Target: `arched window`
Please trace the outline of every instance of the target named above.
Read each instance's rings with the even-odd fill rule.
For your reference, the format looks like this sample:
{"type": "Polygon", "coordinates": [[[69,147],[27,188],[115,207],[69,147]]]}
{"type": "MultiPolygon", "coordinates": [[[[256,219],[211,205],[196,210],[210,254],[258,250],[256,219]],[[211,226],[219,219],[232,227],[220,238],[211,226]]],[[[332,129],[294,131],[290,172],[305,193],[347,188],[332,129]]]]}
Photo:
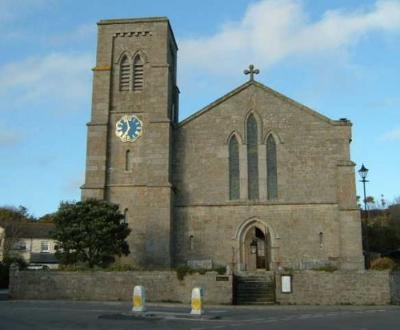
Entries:
{"type": "Polygon", "coordinates": [[[130,87],[131,74],[130,71],[130,66],[128,58],[126,55],[124,55],[120,63],[120,91],[129,91],[130,87]]]}
{"type": "Polygon", "coordinates": [[[239,145],[237,139],[234,134],[229,141],[229,199],[231,200],[240,199],[240,180],[239,157],[239,145]]]}
{"type": "Polygon", "coordinates": [[[266,146],[267,166],[267,199],[273,199],[277,198],[277,160],[276,143],[274,138],[271,134],[267,140],[266,146]]]}
{"type": "Polygon", "coordinates": [[[125,171],[129,171],[131,168],[131,157],[130,153],[131,154],[130,150],[127,150],[125,156],[125,171]]]}
{"type": "Polygon", "coordinates": [[[247,150],[248,172],[248,197],[251,201],[259,198],[258,176],[258,136],[257,121],[252,113],[247,120],[247,150]]]}
{"type": "Polygon", "coordinates": [[[128,221],[128,210],[126,207],[124,210],[124,216],[123,223],[126,223],[127,225],[128,221]]]}
{"type": "Polygon", "coordinates": [[[137,54],[134,59],[133,64],[133,90],[135,91],[139,91],[143,90],[144,82],[143,60],[139,54],[137,54]]]}

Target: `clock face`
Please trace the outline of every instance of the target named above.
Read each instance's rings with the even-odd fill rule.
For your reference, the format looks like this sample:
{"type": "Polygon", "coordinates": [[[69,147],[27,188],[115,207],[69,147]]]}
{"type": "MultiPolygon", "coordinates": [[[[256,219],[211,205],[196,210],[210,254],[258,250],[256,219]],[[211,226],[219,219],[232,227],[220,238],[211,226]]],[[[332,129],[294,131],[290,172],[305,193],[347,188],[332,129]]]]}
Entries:
{"type": "Polygon", "coordinates": [[[141,120],[134,115],[124,115],[121,119],[117,121],[116,126],[116,130],[115,132],[117,137],[119,137],[122,142],[133,142],[137,139],[142,135],[142,131],[143,125],[141,120]]]}

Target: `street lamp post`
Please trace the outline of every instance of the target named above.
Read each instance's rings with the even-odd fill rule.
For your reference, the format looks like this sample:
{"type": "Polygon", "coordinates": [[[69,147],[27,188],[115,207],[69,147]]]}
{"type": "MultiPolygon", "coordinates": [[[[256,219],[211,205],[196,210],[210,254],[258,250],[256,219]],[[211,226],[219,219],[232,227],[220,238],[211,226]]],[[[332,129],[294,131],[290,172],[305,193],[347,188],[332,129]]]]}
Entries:
{"type": "Polygon", "coordinates": [[[369,252],[368,231],[368,212],[367,208],[366,187],[366,182],[369,182],[366,178],[369,170],[362,164],[361,168],[358,171],[359,174],[361,178],[360,182],[364,183],[363,184],[364,202],[365,220],[365,224],[363,225],[365,238],[364,240],[365,244],[366,260],[366,267],[368,270],[369,266],[369,252]]]}

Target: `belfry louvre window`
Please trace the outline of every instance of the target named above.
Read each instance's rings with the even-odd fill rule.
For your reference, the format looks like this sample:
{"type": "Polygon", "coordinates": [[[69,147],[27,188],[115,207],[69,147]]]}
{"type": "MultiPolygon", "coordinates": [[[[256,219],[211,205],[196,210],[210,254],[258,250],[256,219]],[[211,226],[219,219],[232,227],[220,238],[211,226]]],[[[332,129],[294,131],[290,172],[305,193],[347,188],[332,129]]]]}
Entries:
{"type": "Polygon", "coordinates": [[[278,198],[277,197],[277,160],[276,143],[274,138],[271,134],[267,140],[266,146],[267,150],[266,149],[267,161],[267,199],[269,200],[278,198]]]}
{"type": "Polygon", "coordinates": [[[135,91],[139,91],[143,90],[144,82],[144,73],[143,62],[140,56],[141,55],[137,55],[134,60],[133,65],[133,90],[135,91]]]}
{"type": "Polygon", "coordinates": [[[239,145],[237,139],[234,134],[229,141],[229,199],[231,200],[240,199],[240,180],[239,157],[239,145]]]}
{"type": "Polygon", "coordinates": [[[247,150],[248,172],[248,199],[255,200],[259,198],[258,173],[258,134],[257,121],[252,113],[247,120],[247,150]]]}
{"type": "Polygon", "coordinates": [[[120,66],[120,91],[129,91],[130,87],[131,74],[130,69],[130,65],[127,56],[124,56],[121,61],[120,66]]]}

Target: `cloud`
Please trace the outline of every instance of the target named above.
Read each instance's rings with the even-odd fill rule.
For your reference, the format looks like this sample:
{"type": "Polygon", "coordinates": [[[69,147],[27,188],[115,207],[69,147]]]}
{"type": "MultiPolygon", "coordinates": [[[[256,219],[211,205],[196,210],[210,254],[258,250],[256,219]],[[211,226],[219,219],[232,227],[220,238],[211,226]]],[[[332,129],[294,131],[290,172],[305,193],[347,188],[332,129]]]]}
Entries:
{"type": "Polygon", "coordinates": [[[23,105],[40,102],[52,103],[60,105],[65,109],[65,105],[73,105],[90,97],[90,86],[91,74],[90,69],[93,65],[94,61],[94,55],[83,53],[54,53],[41,57],[33,57],[16,62],[6,64],[0,67],[0,97],[6,96],[8,100],[15,100],[15,104],[19,105],[23,105]]]}
{"type": "Polygon", "coordinates": [[[381,141],[400,141],[400,128],[395,128],[397,129],[393,129],[385,133],[381,136],[381,141]]]}
{"type": "Polygon", "coordinates": [[[183,69],[189,72],[195,69],[205,70],[211,73],[220,73],[239,69],[252,62],[261,68],[267,68],[286,58],[294,56],[314,56],[344,50],[350,46],[355,44],[368,33],[378,31],[385,32],[400,31],[400,1],[377,1],[373,6],[353,11],[333,10],[326,11],[318,21],[312,21],[305,11],[301,1],[291,0],[276,1],[272,0],[263,0],[249,6],[242,19],[238,22],[229,23],[224,25],[219,32],[212,36],[188,39],[180,41],[180,57],[182,61],[183,69]]]}

